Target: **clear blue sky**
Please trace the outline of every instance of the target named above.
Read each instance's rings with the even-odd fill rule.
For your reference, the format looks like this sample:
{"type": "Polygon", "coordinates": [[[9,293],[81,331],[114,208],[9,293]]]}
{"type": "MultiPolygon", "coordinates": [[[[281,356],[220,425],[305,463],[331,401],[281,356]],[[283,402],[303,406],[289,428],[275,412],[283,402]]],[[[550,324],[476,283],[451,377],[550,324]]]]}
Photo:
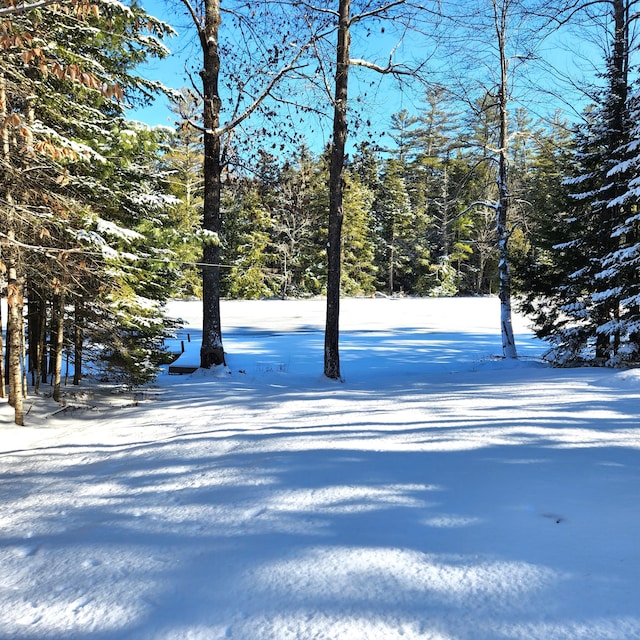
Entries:
{"type": "MultiPolygon", "coordinates": [[[[171,24],[178,33],[177,37],[168,40],[166,44],[172,53],[168,58],[156,61],[139,69],[142,76],[158,81],[171,88],[178,89],[190,85],[186,67],[195,72],[199,69],[201,52],[195,36],[195,29],[179,0],[146,0],[143,4],[149,13],[171,24]]],[[[372,129],[379,133],[376,139],[383,146],[391,144],[391,140],[383,134],[389,127],[391,115],[403,109],[416,113],[421,107],[421,96],[412,93],[399,91],[393,79],[388,76],[380,76],[371,71],[355,70],[351,74],[350,95],[355,96],[360,89],[359,82],[367,88],[366,116],[372,123],[372,129]],[[373,87],[368,86],[369,80],[375,83],[373,87]]],[[[546,42],[542,53],[555,64],[562,66],[567,74],[577,77],[581,72],[572,58],[571,52],[576,50],[576,41],[561,34],[546,42]]],[[[166,98],[160,96],[151,107],[129,111],[129,117],[154,125],[173,125],[175,120],[168,107],[166,98]]],[[[369,57],[390,51],[397,43],[387,29],[387,35],[374,38],[374,42],[354,39],[352,57],[369,57]],[[364,45],[368,50],[361,50],[364,45]]],[[[308,143],[314,151],[320,151],[330,137],[331,121],[314,125],[315,133],[308,136],[308,143]]],[[[420,51],[427,41],[424,35],[419,43],[408,41],[396,50],[395,60],[415,57],[417,51],[426,55],[427,51],[420,51]]],[[[549,110],[549,97],[527,104],[535,115],[542,115],[542,111],[549,110]]],[[[573,104],[578,104],[578,91],[573,104]]],[[[595,59],[594,64],[599,67],[600,61],[595,59]]]]}
{"type": "MultiPolygon", "coordinates": [[[[191,85],[184,66],[197,73],[201,53],[190,18],[182,11],[180,0],[146,0],[142,4],[149,13],[173,26],[179,35],[165,42],[172,53],[168,58],[155,61],[140,68],[140,74],[152,80],[159,80],[166,86],[175,89],[191,85]]],[[[371,71],[354,68],[350,76],[350,95],[354,97],[361,91],[366,91],[366,119],[371,120],[372,130],[383,132],[387,129],[392,114],[404,109],[415,113],[420,107],[420,97],[398,90],[396,82],[389,76],[382,76],[371,71]]],[[[129,117],[154,125],[173,125],[175,118],[169,110],[166,98],[160,96],[151,107],[129,110],[129,117]]],[[[314,151],[320,151],[330,136],[332,122],[328,119],[323,123],[313,125],[315,133],[308,136],[308,143],[314,151]]],[[[388,58],[388,53],[398,42],[390,35],[386,38],[377,38],[377,48],[388,58]]],[[[352,57],[369,57],[372,51],[361,51],[360,44],[368,44],[355,39],[352,48],[352,57]]],[[[398,47],[395,59],[404,54],[408,55],[408,46],[398,47]]],[[[379,142],[388,145],[392,141],[388,138],[379,142]]]]}

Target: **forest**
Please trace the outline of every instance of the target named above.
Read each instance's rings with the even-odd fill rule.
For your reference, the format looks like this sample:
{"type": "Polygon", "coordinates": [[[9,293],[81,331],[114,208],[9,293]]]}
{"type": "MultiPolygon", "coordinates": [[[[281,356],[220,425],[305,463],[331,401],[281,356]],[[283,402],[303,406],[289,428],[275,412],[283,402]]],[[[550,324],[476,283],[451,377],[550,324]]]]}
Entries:
{"type": "Polygon", "coordinates": [[[557,365],[635,365],[640,345],[638,96],[635,73],[637,0],[541,3],[524,0],[476,0],[457,4],[361,1],[256,3],[182,0],[174,5],[199,48],[199,57],[179,93],[139,73],[145,62],[167,57],[175,29],[134,3],[81,0],[24,3],[2,0],[0,11],[0,133],[1,137],[0,256],[2,298],[6,301],[6,356],[0,370],[18,425],[23,422],[23,402],[29,388],[51,385],[54,400],[60,398],[64,362],[71,362],[74,385],[88,374],[121,378],[132,386],[147,383],[169,356],[162,345],[176,325],[162,313],[167,299],[195,297],[203,299],[202,367],[224,364],[219,302],[225,298],[327,297],[325,376],[339,379],[338,326],[340,296],[442,296],[498,294],[501,300],[504,356],[518,357],[509,330],[511,301],[534,320],[537,334],[550,342],[549,360],[557,365]],[[566,76],[542,54],[560,51],[559,34],[568,33],[594,45],[589,54],[590,83],[566,76]],[[416,108],[392,113],[382,132],[374,129],[365,88],[381,83],[418,97],[416,108]],[[146,104],[159,94],[171,102],[176,126],[151,127],[126,116],[132,105],[146,104]],[[312,150],[309,139],[317,121],[331,124],[319,151],[312,150]],[[402,39],[412,43],[398,59],[402,39]],[[583,99],[566,104],[576,90],[583,99]]]}

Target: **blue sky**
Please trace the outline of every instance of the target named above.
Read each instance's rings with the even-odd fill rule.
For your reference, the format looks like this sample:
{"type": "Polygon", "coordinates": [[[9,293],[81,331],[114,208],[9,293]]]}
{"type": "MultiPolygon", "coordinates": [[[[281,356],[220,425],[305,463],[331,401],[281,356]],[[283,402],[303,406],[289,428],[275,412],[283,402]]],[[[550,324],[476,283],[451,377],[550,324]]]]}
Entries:
{"type": "MultiPolygon", "coordinates": [[[[172,25],[179,35],[165,42],[172,53],[167,59],[155,61],[141,68],[140,74],[161,82],[174,90],[190,84],[186,69],[197,73],[201,53],[191,21],[183,9],[179,0],[147,0],[144,5],[148,12],[172,25]]],[[[371,121],[371,129],[377,133],[373,140],[384,146],[390,146],[391,140],[385,133],[389,127],[391,115],[405,109],[415,114],[423,105],[420,92],[399,91],[393,78],[354,68],[350,77],[350,96],[355,98],[360,91],[366,91],[366,118],[371,121]]],[[[578,79],[586,62],[576,64],[574,53],[587,45],[584,41],[580,42],[566,34],[559,34],[548,40],[539,51],[544,57],[563,69],[563,73],[578,79]]],[[[353,37],[352,57],[376,58],[383,64],[382,59],[397,43],[389,27],[384,36],[380,34],[371,39],[353,37]]],[[[170,112],[166,98],[160,96],[151,107],[130,110],[129,117],[154,125],[174,125],[175,118],[170,112]]],[[[427,56],[429,43],[427,36],[415,36],[397,48],[393,60],[408,60],[421,55],[427,56]]],[[[330,118],[322,122],[310,123],[307,142],[314,151],[321,151],[329,138],[331,130],[330,118]]],[[[541,115],[550,109],[550,98],[537,96],[526,105],[534,115],[541,115]]],[[[539,81],[551,90],[551,79],[539,81]]],[[[576,97],[570,100],[575,104],[581,105],[577,90],[576,97]]],[[[592,52],[595,64],[599,66],[598,53],[592,52]]],[[[562,91],[566,97],[568,90],[566,86],[562,91]]]]}
{"type": "MultiPolygon", "coordinates": [[[[188,18],[182,16],[174,9],[169,8],[171,3],[160,0],[149,0],[142,3],[147,12],[171,25],[179,34],[164,43],[172,53],[167,58],[154,61],[139,68],[140,75],[150,79],[160,81],[166,86],[173,89],[178,89],[189,84],[184,65],[191,61],[196,61],[199,53],[198,46],[193,29],[189,29],[190,25],[188,18]]],[[[145,122],[151,125],[173,125],[174,118],[169,110],[167,99],[160,95],[152,105],[144,108],[137,108],[129,111],[129,117],[145,122]]],[[[176,0],[175,4],[176,8],[180,3],[176,0]]]]}
{"type": "MultiPolygon", "coordinates": [[[[142,4],[148,12],[173,26],[179,34],[165,43],[172,53],[168,58],[157,60],[140,68],[140,74],[150,79],[161,81],[165,86],[175,89],[191,85],[185,67],[196,73],[201,53],[190,18],[181,12],[179,0],[175,0],[173,9],[169,1],[149,0],[142,4]]],[[[414,113],[421,107],[420,98],[405,91],[399,91],[393,77],[383,76],[371,71],[353,68],[350,77],[350,96],[356,98],[358,94],[366,91],[366,119],[370,120],[374,131],[384,132],[388,127],[392,114],[405,109],[414,113]]],[[[151,107],[130,109],[129,117],[154,125],[173,125],[175,119],[169,110],[166,98],[159,96],[151,107]]],[[[387,27],[386,36],[376,38],[375,48],[367,41],[353,37],[352,57],[374,57],[381,52],[388,59],[388,52],[398,43],[387,27]],[[363,45],[369,48],[365,52],[363,45]]],[[[314,151],[321,151],[331,133],[331,120],[310,124],[308,143],[314,151]]],[[[407,45],[402,45],[395,52],[394,59],[414,57],[414,51],[407,45]]],[[[387,140],[380,144],[388,144],[392,141],[387,140]]]]}

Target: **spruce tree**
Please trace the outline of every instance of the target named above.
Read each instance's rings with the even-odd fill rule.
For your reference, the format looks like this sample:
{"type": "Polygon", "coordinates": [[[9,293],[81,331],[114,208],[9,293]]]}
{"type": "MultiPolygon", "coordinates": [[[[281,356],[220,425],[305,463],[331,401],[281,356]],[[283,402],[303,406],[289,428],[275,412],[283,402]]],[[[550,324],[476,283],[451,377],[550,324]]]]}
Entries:
{"type": "Polygon", "coordinates": [[[172,109],[177,119],[177,127],[161,157],[161,169],[165,174],[170,193],[178,200],[169,207],[167,227],[163,229],[165,241],[174,256],[178,271],[174,296],[179,297],[200,297],[202,293],[202,284],[198,264],[202,255],[200,230],[203,202],[203,181],[202,174],[203,154],[202,133],[188,124],[190,120],[197,119],[197,115],[201,109],[196,97],[190,91],[183,89],[179,97],[174,98],[172,109]]]}
{"type": "Polygon", "coordinates": [[[615,208],[619,211],[618,223],[613,231],[613,239],[617,241],[617,247],[603,257],[602,263],[603,271],[600,277],[606,276],[616,283],[620,283],[620,305],[616,328],[620,341],[620,346],[616,355],[618,361],[630,361],[636,363],[640,360],[640,182],[638,176],[640,172],[640,125],[640,96],[634,95],[629,101],[630,105],[629,110],[631,124],[630,141],[620,148],[621,161],[610,170],[609,175],[623,181],[625,186],[618,197],[609,204],[610,208],[615,208]]]}
{"type": "Polygon", "coordinates": [[[345,219],[343,233],[341,288],[345,295],[371,295],[375,290],[375,274],[374,255],[372,203],[374,199],[374,192],[365,185],[361,183],[357,175],[352,171],[347,171],[345,178],[345,194],[344,199],[345,219]]]}
{"type": "Polygon", "coordinates": [[[326,290],[325,240],[327,229],[326,212],[328,205],[328,170],[326,156],[315,157],[304,144],[296,153],[290,162],[283,166],[278,178],[271,183],[270,194],[271,215],[274,222],[274,231],[273,245],[278,264],[279,293],[280,297],[318,295],[326,290]]]}
{"type": "Polygon", "coordinates": [[[558,244],[555,262],[559,268],[559,282],[547,300],[551,309],[545,329],[553,346],[553,359],[560,364],[586,361],[595,364],[614,365],[634,355],[636,339],[633,322],[626,324],[624,319],[628,313],[634,314],[634,299],[635,265],[633,258],[635,215],[636,204],[633,183],[634,133],[635,129],[629,78],[630,23],[635,19],[626,0],[612,0],[610,17],[612,36],[610,52],[606,60],[605,85],[597,94],[597,102],[585,115],[585,123],[578,131],[576,139],[576,173],[567,181],[573,204],[565,221],[567,234],[564,242],[558,244]]]}
{"type": "Polygon", "coordinates": [[[414,217],[409,196],[403,176],[402,164],[396,160],[386,161],[373,205],[373,212],[376,236],[378,285],[392,295],[397,292],[410,290],[413,283],[419,256],[424,256],[420,235],[414,224],[414,217]]]}
{"type": "Polygon", "coordinates": [[[222,281],[223,291],[228,297],[250,299],[269,297],[277,293],[277,283],[274,274],[276,259],[271,249],[274,224],[268,209],[260,200],[259,191],[254,183],[248,180],[242,180],[224,190],[222,205],[227,221],[222,239],[222,256],[225,266],[222,281]]]}
{"type": "MultiPolygon", "coordinates": [[[[29,331],[29,339],[38,341],[38,349],[29,348],[45,376],[47,368],[40,365],[48,319],[51,332],[56,334],[54,354],[55,395],[59,392],[60,358],[67,303],[72,303],[76,291],[86,293],[95,282],[95,269],[105,266],[94,250],[107,245],[101,237],[98,246],[85,246],[101,236],[90,228],[93,210],[101,201],[90,177],[115,161],[108,141],[115,127],[121,127],[124,100],[147,96],[158,86],[137,76],[134,69],[150,55],[165,55],[166,49],[159,40],[171,30],[138,7],[97,1],[91,4],[72,2],[64,5],[44,3],[38,8],[20,7],[14,15],[0,19],[1,110],[7,116],[0,119],[3,159],[1,168],[4,190],[0,214],[10,247],[2,253],[14,286],[10,302],[22,300],[27,289],[36,308],[27,315],[31,322],[38,318],[37,331],[29,331]]],[[[14,323],[11,327],[11,341],[19,344],[12,332],[22,330],[14,323]]],[[[109,287],[109,277],[101,280],[100,287],[109,287]]],[[[15,385],[14,394],[19,393],[22,385],[15,385]]]]}
{"type": "Polygon", "coordinates": [[[560,305],[558,286],[564,275],[564,270],[557,258],[562,254],[555,248],[567,241],[569,230],[567,221],[572,204],[569,197],[569,189],[563,179],[574,172],[574,150],[572,129],[567,121],[556,114],[548,126],[536,134],[533,140],[534,156],[529,165],[526,198],[530,205],[526,230],[527,245],[521,251],[514,254],[515,285],[521,298],[520,309],[534,319],[537,336],[545,338],[553,332],[557,314],[555,310],[560,305]]]}

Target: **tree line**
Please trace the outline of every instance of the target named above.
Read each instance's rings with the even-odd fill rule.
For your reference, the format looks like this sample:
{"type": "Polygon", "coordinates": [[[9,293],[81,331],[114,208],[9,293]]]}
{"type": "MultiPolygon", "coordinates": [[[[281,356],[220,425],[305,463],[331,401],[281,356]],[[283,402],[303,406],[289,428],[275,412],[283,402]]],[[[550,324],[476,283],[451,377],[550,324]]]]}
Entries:
{"type": "Polygon", "coordinates": [[[26,388],[50,381],[54,398],[59,399],[64,356],[74,361],[74,382],[91,369],[138,384],[150,380],[166,357],[161,341],[174,328],[161,309],[168,297],[194,295],[203,297],[203,367],[224,363],[219,304],[222,297],[328,296],[324,375],[339,378],[338,325],[340,295],[458,295],[497,293],[501,298],[504,356],[516,357],[515,345],[508,331],[512,291],[551,346],[549,358],[559,364],[636,362],[640,324],[638,281],[638,99],[634,84],[634,0],[549,4],[510,0],[428,5],[409,2],[232,3],[224,9],[217,0],[181,4],[193,25],[202,53],[188,90],[173,93],[137,74],[141,62],[165,56],[172,28],[134,5],[95,1],[13,3],[6,0],[0,9],[0,135],[1,139],[0,252],[3,297],[7,300],[6,369],[0,372],[20,424],[26,388]],[[569,25],[600,32],[604,52],[597,85],[583,87],[591,99],[576,123],[556,111],[540,117],[519,98],[521,70],[537,57],[535,36],[569,25]],[[366,96],[349,94],[349,69],[414,84],[423,97],[419,110],[394,113],[384,139],[374,133],[350,141],[348,133],[367,120],[366,96]],[[456,66],[434,69],[417,60],[359,56],[352,49],[387,29],[445,48],[456,66]],[[126,119],[125,105],[145,101],[163,89],[173,102],[177,127],[152,128],[126,119]],[[323,152],[312,153],[305,142],[305,130],[315,115],[334,123],[323,152]],[[468,57],[488,73],[466,69],[456,48],[462,42],[468,57]],[[458,39],[438,40],[452,25],[455,21],[458,39]]]}
{"type": "MultiPolygon", "coordinates": [[[[462,118],[456,123],[450,115],[444,90],[430,92],[423,111],[414,116],[405,111],[392,115],[388,131],[393,144],[384,149],[368,141],[358,145],[345,161],[345,179],[341,290],[345,295],[370,296],[375,294],[421,296],[482,295],[498,293],[498,258],[494,212],[488,204],[496,195],[495,167],[483,161],[485,148],[492,145],[496,109],[485,109],[486,122],[467,130],[462,118]]],[[[251,173],[230,173],[223,184],[221,205],[226,227],[220,236],[222,296],[232,298],[295,297],[316,296],[326,293],[327,281],[325,253],[329,191],[328,179],[329,165],[328,152],[315,154],[304,144],[283,158],[262,149],[251,173]]],[[[518,192],[514,199],[512,252],[519,269],[529,260],[529,231],[538,194],[556,187],[558,162],[568,162],[570,133],[567,121],[533,122],[520,112],[520,144],[514,146],[510,157],[511,179],[518,192]]],[[[199,164],[188,164],[193,150],[178,137],[164,160],[168,173],[181,174],[184,183],[173,181],[174,195],[183,203],[189,194],[193,208],[190,216],[193,232],[199,227],[198,209],[202,195],[198,191],[199,164]]],[[[193,265],[184,281],[190,294],[201,296],[197,265],[193,265]]]]}

